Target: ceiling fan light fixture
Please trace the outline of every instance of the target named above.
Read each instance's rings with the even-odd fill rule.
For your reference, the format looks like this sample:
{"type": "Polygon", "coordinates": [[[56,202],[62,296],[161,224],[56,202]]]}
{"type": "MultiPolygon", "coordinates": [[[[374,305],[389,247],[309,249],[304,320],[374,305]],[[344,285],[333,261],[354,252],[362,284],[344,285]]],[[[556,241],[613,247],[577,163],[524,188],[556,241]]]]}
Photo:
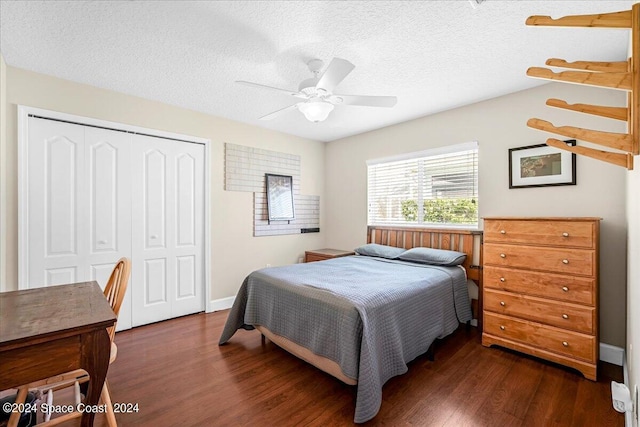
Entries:
{"type": "MultiPolygon", "coordinates": [[[[297,109],[302,112],[307,120],[317,123],[326,120],[333,109],[335,105],[366,106],[371,107],[385,107],[389,108],[395,106],[398,99],[394,96],[340,95],[333,92],[335,87],[341,83],[353,70],[355,66],[347,60],[334,57],[328,67],[320,74],[324,62],[317,59],[311,60],[307,64],[314,76],[301,82],[297,92],[290,90],[244,81],[236,81],[241,84],[271,90],[301,99],[302,101],[277,110],[259,118],[259,120],[271,120],[287,112],[297,109]]],[[[478,2],[485,0],[472,0],[478,2]]]]}
{"type": "Polygon", "coordinates": [[[297,108],[303,113],[306,119],[312,122],[320,122],[326,120],[331,111],[334,109],[334,105],[328,102],[324,101],[309,101],[311,102],[300,103],[297,108]]]}

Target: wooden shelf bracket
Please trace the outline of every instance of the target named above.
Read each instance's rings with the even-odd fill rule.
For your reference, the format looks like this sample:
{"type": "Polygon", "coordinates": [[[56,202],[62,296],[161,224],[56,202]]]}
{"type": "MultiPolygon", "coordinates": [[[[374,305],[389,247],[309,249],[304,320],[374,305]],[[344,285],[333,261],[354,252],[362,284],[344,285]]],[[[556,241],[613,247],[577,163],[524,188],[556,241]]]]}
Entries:
{"type": "Polygon", "coordinates": [[[633,5],[631,10],[611,13],[568,16],[555,19],[548,16],[531,16],[526,21],[526,25],[539,26],[551,26],[605,28],[631,28],[631,55],[628,61],[602,62],[592,61],[579,61],[571,62],[558,58],[551,58],[546,61],[547,66],[556,67],[580,71],[565,71],[555,72],[548,68],[532,67],[527,70],[527,75],[535,78],[628,91],[628,101],[626,107],[603,106],[577,103],[569,104],[563,100],[552,98],[547,100],[546,105],[553,107],[627,122],[627,133],[614,133],[568,126],[555,126],[547,121],[535,118],[529,119],[527,125],[532,128],[597,144],[624,152],[619,153],[578,146],[570,146],[559,140],[551,137],[546,141],[547,145],[624,167],[633,170],[633,156],[639,154],[640,124],[640,2],[633,5]]]}

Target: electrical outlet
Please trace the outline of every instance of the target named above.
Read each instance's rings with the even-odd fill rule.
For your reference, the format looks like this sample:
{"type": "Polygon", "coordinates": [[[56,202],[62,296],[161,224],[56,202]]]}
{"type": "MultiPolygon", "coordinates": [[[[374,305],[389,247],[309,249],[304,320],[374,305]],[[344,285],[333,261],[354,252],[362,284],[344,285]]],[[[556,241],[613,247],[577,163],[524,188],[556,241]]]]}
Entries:
{"type": "Polygon", "coordinates": [[[268,263],[266,265],[267,268],[271,267],[271,265],[272,264],[268,263]]]}
{"type": "Polygon", "coordinates": [[[611,382],[612,400],[613,406],[615,410],[622,413],[626,412],[630,412],[634,411],[633,407],[633,403],[631,398],[631,394],[628,388],[625,384],[613,381],[611,382]]]}

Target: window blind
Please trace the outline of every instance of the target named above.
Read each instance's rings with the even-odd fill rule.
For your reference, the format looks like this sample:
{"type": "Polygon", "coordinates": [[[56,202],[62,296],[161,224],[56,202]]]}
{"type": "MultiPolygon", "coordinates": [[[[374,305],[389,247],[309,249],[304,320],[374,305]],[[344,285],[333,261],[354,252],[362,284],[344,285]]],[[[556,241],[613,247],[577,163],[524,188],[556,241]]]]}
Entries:
{"type": "Polygon", "coordinates": [[[478,222],[478,144],[474,142],[399,156],[391,158],[368,161],[368,224],[373,225],[395,224],[477,226],[478,222]]]}

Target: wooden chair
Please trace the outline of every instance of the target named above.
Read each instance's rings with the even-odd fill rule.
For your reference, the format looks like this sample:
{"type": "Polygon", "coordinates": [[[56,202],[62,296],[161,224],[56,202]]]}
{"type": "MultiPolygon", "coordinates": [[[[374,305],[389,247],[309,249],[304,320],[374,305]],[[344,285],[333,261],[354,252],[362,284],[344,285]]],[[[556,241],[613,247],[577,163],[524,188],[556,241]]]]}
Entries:
{"type": "MultiPolygon", "coordinates": [[[[105,288],[104,293],[112,308],[117,318],[125,295],[128,284],[131,266],[129,259],[123,257],[117,262],[105,288]]],[[[107,379],[105,380],[101,394],[101,401],[107,405],[107,410],[106,415],[109,427],[116,427],[117,424],[113,410],[107,379]]],[[[111,343],[111,347],[109,364],[113,363],[117,356],[117,347],[114,340],[117,321],[113,326],[107,329],[111,343]]]]}
{"type": "MultiPolygon", "coordinates": [[[[80,386],[88,382],[89,378],[85,370],[80,369],[35,382],[19,387],[15,403],[24,403],[29,390],[39,390],[47,398],[47,403],[51,404],[54,391],[73,386],[74,390],[75,404],[80,403],[80,386]]],[[[117,317],[127,289],[131,266],[129,259],[123,257],[117,261],[104,290],[104,294],[117,317]]],[[[107,424],[111,427],[117,427],[107,380],[105,379],[100,398],[107,408],[106,414],[107,424]]],[[[74,412],[52,419],[46,416],[44,422],[36,425],[43,427],[53,426],[81,416],[81,412],[74,412]]],[[[116,324],[107,329],[111,343],[109,365],[115,361],[117,354],[117,347],[114,341],[116,324]]],[[[19,420],[21,413],[12,413],[8,423],[8,427],[16,427],[19,420]]]]}

